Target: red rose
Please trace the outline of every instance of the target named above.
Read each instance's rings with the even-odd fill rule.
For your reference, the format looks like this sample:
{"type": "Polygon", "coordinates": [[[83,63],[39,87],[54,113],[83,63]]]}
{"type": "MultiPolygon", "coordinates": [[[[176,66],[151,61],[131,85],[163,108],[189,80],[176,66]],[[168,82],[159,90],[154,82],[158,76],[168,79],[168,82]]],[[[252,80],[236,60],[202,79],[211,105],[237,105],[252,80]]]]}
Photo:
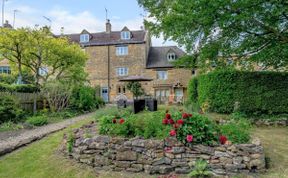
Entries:
{"type": "Polygon", "coordinates": [[[171,119],[171,116],[168,112],[165,116],[166,119],[171,119]]]}
{"type": "Polygon", "coordinates": [[[182,116],[183,119],[189,118],[189,115],[187,113],[183,113],[182,116]]]}
{"type": "Polygon", "coordinates": [[[189,117],[193,117],[193,115],[192,114],[188,114],[189,117]]]}
{"type": "Polygon", "coordinates": [[[176,131],[175,130],[171,130],[170,132],[170,136],[175,136],[176,135],[176,131]]]}
{"type": "Polygon", "coordinates": [[[193,136],[191,135],[187,135],[186,139],[188,143],[189,142],[192,142],[193,140],[193,136]]]}
{"type": "Polygon", "coordinates": [[[173,126],[175,129],[179,128],[179,125],[177,124],[173,124],[173,126]]]}
{"type": "Polygon", "coordinates": [[[221,144],[225,144],[227,140],[228,140],[226,136],[221,135],[219,138],[219,140],[221,144]]]}
{"type": "Polygon", "coordinates": [[[112,124],[113,122],[114,124],[118,122],[117,121],[115,118],[112,120],[112,124]]]}
{"type": "Polygon", "coordinates": [[[169,122],[169,120],[165,118],[165,119],[162,120],[162,124],[167,125],[169,122]]]}
{"type": "Polygon", "coordinates": [[[177,123],[181,125],[185,124],[183,123],[185,122],[181,119],[176,121],[178,122],[177,123]]]}
{"type": "Polygon", "coordinates": [[[119,121],[120,124],[123,124],[125,121],[122,117],[119,121]]]}
{"type": "Polygon", "coordinates": [[[168,123],[172,125],[173,124],[175,123],[173,119],[168,119],[168,123]]]}

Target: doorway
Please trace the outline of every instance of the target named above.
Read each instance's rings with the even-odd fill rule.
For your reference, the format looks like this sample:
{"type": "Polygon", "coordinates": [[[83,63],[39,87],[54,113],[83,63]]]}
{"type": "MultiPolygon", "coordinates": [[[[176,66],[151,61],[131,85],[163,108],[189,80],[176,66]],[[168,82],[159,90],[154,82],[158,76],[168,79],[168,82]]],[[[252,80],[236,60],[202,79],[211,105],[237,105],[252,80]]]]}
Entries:
{"type": "Polygon", "coordinates": [[[108,87],[102,87],[101,89],[101,93],[102,99],[106,102],[108,102],[108,87]]]}

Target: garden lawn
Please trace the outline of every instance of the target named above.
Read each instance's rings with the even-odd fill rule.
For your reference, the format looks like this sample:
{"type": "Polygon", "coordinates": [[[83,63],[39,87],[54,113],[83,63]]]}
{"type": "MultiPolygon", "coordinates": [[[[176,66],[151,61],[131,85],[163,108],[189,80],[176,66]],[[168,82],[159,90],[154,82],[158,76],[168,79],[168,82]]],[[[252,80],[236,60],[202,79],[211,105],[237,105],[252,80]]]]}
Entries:
{"type": "Polygon", "coordinates": [[[284,128],[278,127],[262,127],[260,128],[255,128],[253,134],[259,138],[260,138],[264,147],[265,152],[266,156],[270,159],[270,167],[267,173],[261,176],[261,177],[266,178],[287,178],[288,176],[288,127],[284,128]]]}

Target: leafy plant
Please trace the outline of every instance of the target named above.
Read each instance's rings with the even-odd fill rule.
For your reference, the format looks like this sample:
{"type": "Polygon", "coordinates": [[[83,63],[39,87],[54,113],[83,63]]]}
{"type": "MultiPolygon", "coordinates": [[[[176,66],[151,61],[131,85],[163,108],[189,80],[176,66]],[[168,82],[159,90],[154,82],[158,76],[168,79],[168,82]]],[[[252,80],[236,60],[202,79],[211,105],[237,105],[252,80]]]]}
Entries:
{"type": "Polygon", "coordinates": [[[180,126],[177,130],[177,139],[182,142],[188,145],[193,144],[200,144],[211,145],[217,141],[218,139],[217,137],[218,129],[217,125],[211,120],[204,116],[198,114],[194,114],[193,117],[189,117],[185,119],[184,120],[183,118],[184,122],[181,127],[180,126]],[[193,137],[193,142],[188,144],[187,140],[187,135],[192,135],[193,137]]]}
{"type": "Polygon", "coordinates": [[[144,94],[144,91],[140,83],[141,82],[129,82],[127,85],[127,89],[131,91],[133,93],[133,97],[137,97],[136,98],[144,94]]]}
{"type": "Polygon", "coordinates": [[[75,138],[72,131],[71,130],[68,134],[67,141],[67,149],[68,153],[71,153],[73,148],[73,145],[75,141],[75,138]]]}
{"type": "Polygon", "coordinates": [[[250,139],[250,134],[251,126],[250,122],[246,119],[241,119],[237,120],[231,120],[231,122],[229,122],[223,125],[219,125],[221,134],[222,134],[229,138],[227,139],[233,143],[239,144],[242,143],[247,143],[250,139]]]}
{"type": "Polygon", "coordinates": [[[196,178],[201,178],[210,177],[212,175],[211,171],[209,171],[207,162],[204,160],[201,159],[197,160],[193,169],[192,172],[189,173],[189,176],[193,178],[195,177],[196,178]]]}
{"type": "Polygon", "coordinates": [[[18,121],[21,117],[22,111],[19,107],[17,100],[13,97],[8,95],[5,95],[0,97],[0,124],[6,122],[10,121],[14,122],[18,121]]]}
{"type": "Polygon", "coordinates": [[[79,86],[74,88],[71,101],[71,107],[79,111],[91,111],[94,109],[98,108],[106,103],[99,97],[96,96],[96,89],[92,87],[88,86],[79,86]]]}
{"type": "Polygon", "coordinates": [[[26,123],[36,126],[42,126],[48,124],[48,118],[46,116],[42,115],[38,116],[34,116],[30,117],[26,120],[26,123]]]}

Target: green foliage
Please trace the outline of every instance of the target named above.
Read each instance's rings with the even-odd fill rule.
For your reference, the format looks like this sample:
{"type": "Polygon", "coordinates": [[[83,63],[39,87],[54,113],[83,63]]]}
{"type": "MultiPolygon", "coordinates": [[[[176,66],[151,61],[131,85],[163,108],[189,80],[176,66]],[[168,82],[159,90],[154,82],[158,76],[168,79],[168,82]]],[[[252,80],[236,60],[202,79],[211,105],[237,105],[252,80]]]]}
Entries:
{"type": "Polygon", "coordinates": [[[68,153],[71,153],[73,148],[73,145],[75,141],[75,139],[72,131],[71,130],[68,134],[67,143],[67,149],[68,153]]]}
{"type": "Polygon", "coordinates": [[[105,115],[100,118],[100,126],[99,130],[100,134],[106,134],[116,136],[130,137],[141,136],[145,138],[155,138],[162,139],[167,137],[171,128],[172,127],[167,127],[162,124],[162,121],[164,113],[163,111],[151,112],[143,112],[136,115],[125,111],[124,112],[120,110],[118,115],[105,115]],[[122,117],[125,121],[124,123],[120,124],[119,121],[122,117]],[[112,122],[114,118],[117,120],[117,124],[112,122]]]}
{"type": "Polygon", "coordinates": [[[18,103],[17,105],[17,100],[11,96],[7,95],[0,97],[0,124],[9,121],[14,122],[18,121],[22,113],[22,112],[19,108],[18,103]]]}
{"type": "Polygon", "coordinates": [[[195,115],[184,120],[184,124],[180,127],[178,128],[177,133],[177,139],[183,143],[187,145],[189,145],[189,144],[186,139],[187,135],[193,135],[193,144],[197,144],[212,145],[218,141],[218,128],[215,122],[202,115],[197,114],[193,114],[195,115]]]}
{"type": "Polygon", "coordinates": [[[149,20],[145,21],[145,26],[149,29],[151,33],[157,36],[163,35],[165,39],[170,39],[175,41],[182,46],[186,47],[188,53],[193,54],[183,58],[183,63],[187,68],[199,67],[209,70],[214,63],[217,68],[226,67],[230,65],[226,60],[229,58],[239,58],[232,65],[240,65],[245,68],[248,63],[261,63],[268,67],[287,70],[288,62],[288,27],[287,25],[288,21],[287,14],[288,10],[287,1],[267,1],[259,0],[225,1],[218,1],[196,0],[190,1],[186,0],[138,0],[138,3],[149,12],[149,20]]]}
{"type": "Polygon", "coordinates": [[[230,142],[237,144],[246,143],[250,140],[251,125],[250,122],[247,121],[247,119],[240,119],[238,120],[232,120],[225,124],[220,126],[219,125],[221,134],[226,136],[230,142]]]}
{"type": "Polygon", "coordinates": [[[37,116],[34,116],[30,117],[26,120],[26,124],[27,123],[34,126],[42,126],[48,124],[48,120],[47,116],[41,115],[37,116]]]}
{"type": "Polygon", "coordinates": [[[0,83],[0,91],[14,92],[25,93],[30,93],[39,92],[39,90],[36,86],[29,84],[12,84],[0,83]]]}
{"type": "Polygon", "coordinates": [[[39,29],[23,28],[10,30],[12,29],[1,28],[0,31],[1,35],[0,40],[0,52],[3,58],[7,59],[18,71],[18,74],[22,76],[25,82],[26,79],[25,70],[28,74],[33,76],[31,83],[38,87],[41,86],[51,79],[64,81],[68,83],[72,83],[83,84],[86,80],[87,75],[84,71],[85,64],[88,58],[79,45],[72,43],[65,37],[55,37],[47,26],[39,29]],[[46,74],[39,74],[39,70],[44,70],[46,74]]]}
{"type": "MultiPolygon", "coordinates": [[[[206,103],[209,105],[209,110],[214,112],[225,113],[232,113],[237,105],[237,111],[249,114],[253,113],[256,114],[266,113],[268,114],[287,113],[288,109],[288,94],[287,90],[288,86],[288,73],[272,72],[249,72],[230,70],[223,71],[222,70],[211,72],[205,75],[198,76],[198,88],[197,86],[198,102],[201,107],[206,103]]],[[[194,96],[190,92],[189,99],[192,100],[194,96]]],[[[189,88],[193,88],[191,82],[189,88]]],[[[188,89],[193,91],[196,89],[188,89]]]]}
{"type": "Polygon", "coordinates": [[[198,83],[198,79],[194,77],[192,80],[191,79],[188,85],[189,86],[188,88],[188,92],[189,98],[191,103],[196,103],[198,99],[198,94],[197,89],[198,83]]]}
{"type": "Polygon", "coordinates": [[[8,74],[0,74],[0,83],[11,84],[12,84],[16,81],[16,77],[14,75],[8,74]]]}
{"type": "Polygon", "coordinates": [[[139,96],[140,96],[144,94],[144,91],[142,87],[140,82],[129,82],[127,85],[127,89],[131,91],[133,94],[133,96],[137,98],[139,96]]]}
{"type": "Polygon", "coordinates": [[[1,124],[0,125],[0,132],[7,131],[22,129],[23,127],[23,126],[19,124],[15,124],[14,122],[8,121],[9,122],[5,122],[1,124]]]}
{"type": "Polygon", "coordinates": [[[71,100],[71,107],[79,111],[91,111],[100,107],[104,105],[105,103],[101,98],[96,96],[96,89],[92,87],[88,86],[79,86],[74,88],[71,100]]]}
{"type": "Polygon", "coordinates": [[[192,171],[192,172],[189,173],[189,176],[193,178],[195,177],[199,178],[203,178],[212,176],[212,172],[208,170],[208,165],[207,161],[200,159],[196,161],[195,166],[192,171]]]}

